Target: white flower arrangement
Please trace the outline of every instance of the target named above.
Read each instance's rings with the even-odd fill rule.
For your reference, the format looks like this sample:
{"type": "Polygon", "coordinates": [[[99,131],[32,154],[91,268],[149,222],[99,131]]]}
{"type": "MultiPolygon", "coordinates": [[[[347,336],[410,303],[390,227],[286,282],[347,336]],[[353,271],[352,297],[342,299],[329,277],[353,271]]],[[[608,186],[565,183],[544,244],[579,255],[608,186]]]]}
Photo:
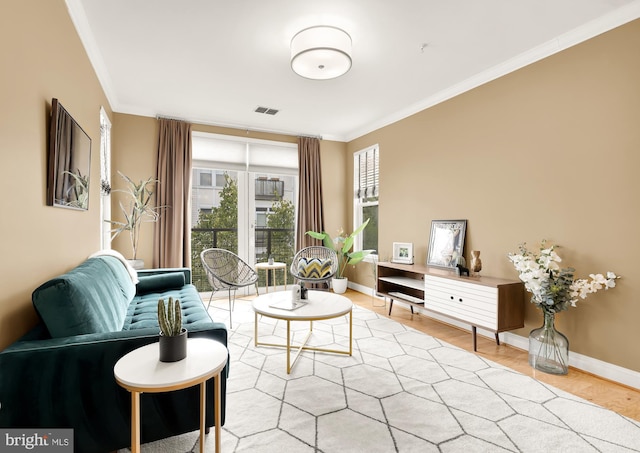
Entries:
{"type": "Polygon", "coordinates": [[[562,260],[555,251],[556,245],[549,245],[543,240],[540,245],[540,251],[537,255],[527,250],[525,243],[519,246],[520,253],[509,253],[508,257],[518,272],[520,279],[524,282],[526,290],[532,294],[531,302],[545,311],[556,313],[567,309],[571,306],[575,307],[579,299],[585,299],[588,295],[603,289],[607,290],[616,286],[615,280],[621,278],[612,272],[607,272],[606,277],[602,274],[590,274],[588,279],[574,279],[575,268],[561,268],[559,264],[562,260]]]}

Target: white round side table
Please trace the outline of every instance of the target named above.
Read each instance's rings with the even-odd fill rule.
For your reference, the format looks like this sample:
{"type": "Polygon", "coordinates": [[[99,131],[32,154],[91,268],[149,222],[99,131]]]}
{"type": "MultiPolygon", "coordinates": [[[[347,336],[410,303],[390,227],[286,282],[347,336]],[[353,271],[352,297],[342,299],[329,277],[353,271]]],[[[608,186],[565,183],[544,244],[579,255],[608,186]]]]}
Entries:
{"type": "Polygon", "coordinates": [[[287,267],[286,263],[280,262],[275,262],[271,264],[265,262],[255,264],[256,270],[265,270],[266,280],[266,292],[269,293],[269,272],[272,271],[272,277],[274,285],[274,292],[277,288],[276,270],[282,269],[283,273],[284,289],[286,290],[287,271],[286,268],[287,267]]]}
{"type": "Polygon", "coordinates": [[[220,452],[221,388],[219,375],[227,362],[229,352],[223,344],[215,340],[199,338],[189,338],[187,344],[187,358],[176,362],[159,362],[159,343],[153,343],[134,350],[122,357],[114,366],[114,375],[117,383],[131,393],[131,453],[140,453],[140,393],[157,393],[183,389],[200,384],[200,452],[204,453],[206,405],[206,381],[212,377],[214,378],[214,393],[215,451],[220,452]]]}

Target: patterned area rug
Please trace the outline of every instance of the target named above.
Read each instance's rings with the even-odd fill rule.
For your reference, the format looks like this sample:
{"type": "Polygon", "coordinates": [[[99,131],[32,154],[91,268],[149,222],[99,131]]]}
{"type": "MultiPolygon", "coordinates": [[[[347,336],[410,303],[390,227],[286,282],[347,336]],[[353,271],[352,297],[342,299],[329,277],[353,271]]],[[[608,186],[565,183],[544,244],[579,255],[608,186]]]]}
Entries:
{"type": "MultiPolygon", "coordinates": [[[[640,423],[528,377],[357,306],[353,313],[353,356],[311,352],[302,352],[291,373],[287,376],[285,349],[253,346],[254,318],[250,301],[237,301],[233,318],[234,329],[229,332],[231,371],[228,383],[227,416],[221,439],[223,452],[322,452],[326,453],[453,452],[640,452],[640,423]]],[[[348,317],[314,323],[310,345],[342,350],[348,346],[348,317]]],[[[142,446],[143,452],[199,452],[198,431],[142,446]]],[[[261,342],[285,342],[286,323],[262,317],[259,327],[261,342]]],[[[294,323],[296,340],[306,336],[308,323],[294,323]]],[[[212,306],[210,311],[214,319],[224,318],[225,312],[212,306]]],[[[212,429],[207,438],[206,452],[214,452],[212,429]]]]}

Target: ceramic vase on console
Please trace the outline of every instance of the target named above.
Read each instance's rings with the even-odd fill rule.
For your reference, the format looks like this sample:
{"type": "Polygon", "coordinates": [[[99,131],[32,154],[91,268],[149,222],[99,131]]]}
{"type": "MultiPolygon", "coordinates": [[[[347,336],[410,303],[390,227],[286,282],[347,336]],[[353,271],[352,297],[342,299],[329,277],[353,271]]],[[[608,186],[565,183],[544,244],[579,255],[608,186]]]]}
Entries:
{"type": "Polygon", "coordinates": [[[482,262],[480,258],[480,251],[471,251],[471,256],[472,254],[470,265],[470,270],[474,273],[479,273],[482,268],[482,262]]]}
{"type": "Polygon", "coordinates": [[[544,317],[543,325],[539,328],[531,331],[529,337],[529,364],[536,369],[548,373],[553,374],[564,375],[568,373],[568,364],[569,342],[566,336],[555,329],[555,313],[547,310],[542,310],[544,317]]]}

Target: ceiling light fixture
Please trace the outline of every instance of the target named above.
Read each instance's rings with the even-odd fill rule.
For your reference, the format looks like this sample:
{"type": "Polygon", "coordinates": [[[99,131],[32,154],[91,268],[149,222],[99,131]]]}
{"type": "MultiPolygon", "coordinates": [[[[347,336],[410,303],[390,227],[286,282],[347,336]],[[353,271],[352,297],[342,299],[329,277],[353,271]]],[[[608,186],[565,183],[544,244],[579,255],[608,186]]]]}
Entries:
{"type": "Polygon", "coordinates": [[[291,40],[291,66],[294,72],[303,77],[311,79],[322,80],[332,79],[343,75],[351,68],[352,62],[351,56],[352,44],[351,37],[344,31],[338,28],[330,26],[313,26],[300,31],[291,40]]]}

